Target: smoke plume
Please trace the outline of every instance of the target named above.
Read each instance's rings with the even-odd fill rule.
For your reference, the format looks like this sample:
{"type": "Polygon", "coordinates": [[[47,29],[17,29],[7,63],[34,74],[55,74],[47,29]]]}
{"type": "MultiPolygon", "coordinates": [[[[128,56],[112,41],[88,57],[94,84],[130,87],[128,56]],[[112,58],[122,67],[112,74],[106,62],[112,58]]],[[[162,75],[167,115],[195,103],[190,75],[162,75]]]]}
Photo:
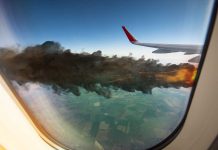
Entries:
{"type": "Polygon", "coordinates": [[[0,48],[0,66],[2,71],[5,72],[10,80],[14,80],[21,84],[29,82],[38,82],[52,86],[54,90],[58,92],[63,91],[71,92],[78,96],[80,95],[79,86],[89,91],[94,92],[105,97],[110,98],[111,96],[110,88],[117,89],[121,89],[129,92],[140,91],[144,93],[151,93],[153,87],[172,87],[176,88],[183,87],[191,87],[196,73],[196,67],[187,63],[178,65],[172,64],[164,65],[158,62],[157,60],[140,58],[141,59],[135,59],[131,57],[117,57],[115,54],[113,57],[103,56],[100,50],[91,54],[87,53],[73,53],[68,49],[64,49],[58,42],[48,41],[45,43],[25,48],[22,52],[18,52],[5,48],[0,48]]]}

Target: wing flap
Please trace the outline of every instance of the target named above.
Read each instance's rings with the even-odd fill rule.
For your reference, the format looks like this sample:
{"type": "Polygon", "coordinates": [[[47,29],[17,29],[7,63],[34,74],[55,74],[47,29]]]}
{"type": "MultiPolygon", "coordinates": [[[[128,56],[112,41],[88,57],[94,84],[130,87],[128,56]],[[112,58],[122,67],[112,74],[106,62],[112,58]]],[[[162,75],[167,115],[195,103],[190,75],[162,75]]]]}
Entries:
{"type": "Polygon", "coordinates": [[[151,53],[169,53],[178,52],[178,51],[171,49],[166,49],[160,48],[156,50],[151,53]]]}

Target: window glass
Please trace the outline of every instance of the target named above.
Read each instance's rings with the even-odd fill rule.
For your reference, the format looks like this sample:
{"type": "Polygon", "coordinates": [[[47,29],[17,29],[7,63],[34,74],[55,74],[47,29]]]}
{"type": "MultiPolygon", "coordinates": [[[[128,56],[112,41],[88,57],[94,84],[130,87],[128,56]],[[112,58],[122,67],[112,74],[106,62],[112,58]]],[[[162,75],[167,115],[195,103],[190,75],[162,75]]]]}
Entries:
{"type": "Polygon", "coordinates": [[[136,0],[86,0],[72,1],[50,0],[19,0],[2,0],[0,4],[0,64],[1,74],[5,76],[21,102],[38,127],[52,139],[70,149],[85,150],[95,149],[116,150],[140,150],[152,147],[164,140],[178,127],[185,114],[198,69],[198,65],[201,57],[214,1],[202,0],[158,0],[154,1],[136,0]]]}

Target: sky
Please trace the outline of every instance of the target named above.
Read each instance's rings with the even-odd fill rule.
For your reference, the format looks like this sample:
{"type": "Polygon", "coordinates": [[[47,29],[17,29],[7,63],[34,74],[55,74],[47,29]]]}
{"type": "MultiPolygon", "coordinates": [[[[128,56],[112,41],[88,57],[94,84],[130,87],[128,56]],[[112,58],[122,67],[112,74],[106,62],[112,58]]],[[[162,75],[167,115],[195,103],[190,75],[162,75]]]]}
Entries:
{"type": "Polygon", "coordinates": [[[130,44],[120,26],[125,25],[130,32],[141,42],[188,44],[203,44],[207,29],[213,2],[213,0],[163,0],[88,0],[18,0],[0,0],[0,40],[0,47],[4,46],[19,45],[24,47],[29,45],[40,44],[48,40],[56,41],[66,48],[70,48],[74,52],[82,52],[80,51],[92,52],[98,50],[102,50],[103,54],[108,55],[128,55],[132,53],[134,57],[140,57],[143,55],[147,58],[163,59],[172,61],[176,57],[180,60],[184,60],[190,58],[190,56],[184,56],[183,53],[171,54],[154,54],[150,53],[155,49],[137,46],[130,44]]]}

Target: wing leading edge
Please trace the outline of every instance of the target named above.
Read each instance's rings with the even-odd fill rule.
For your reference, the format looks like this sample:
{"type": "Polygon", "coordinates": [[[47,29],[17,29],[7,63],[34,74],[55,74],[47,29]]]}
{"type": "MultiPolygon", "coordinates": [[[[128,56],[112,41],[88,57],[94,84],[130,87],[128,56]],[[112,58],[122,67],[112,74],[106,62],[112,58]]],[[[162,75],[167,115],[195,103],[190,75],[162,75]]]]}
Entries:
{"type": "MultiPolygon", "coordinates": [[[[129,41],[133,44],[143,46],[154,48],[158,48],[151,53],[165,53],[180,52],[184,52],[185,55],[197,54],[201,54],[202,46],[203,45],[193,45],[177,44],[164,44],[148,43],[142,43],[137,40],[136,39],[126,28],[125,26],[122,26],[123,30],[125,33],[129,41]]],[[[190,60],[192,60],[191,58],[190,60]]]]}

